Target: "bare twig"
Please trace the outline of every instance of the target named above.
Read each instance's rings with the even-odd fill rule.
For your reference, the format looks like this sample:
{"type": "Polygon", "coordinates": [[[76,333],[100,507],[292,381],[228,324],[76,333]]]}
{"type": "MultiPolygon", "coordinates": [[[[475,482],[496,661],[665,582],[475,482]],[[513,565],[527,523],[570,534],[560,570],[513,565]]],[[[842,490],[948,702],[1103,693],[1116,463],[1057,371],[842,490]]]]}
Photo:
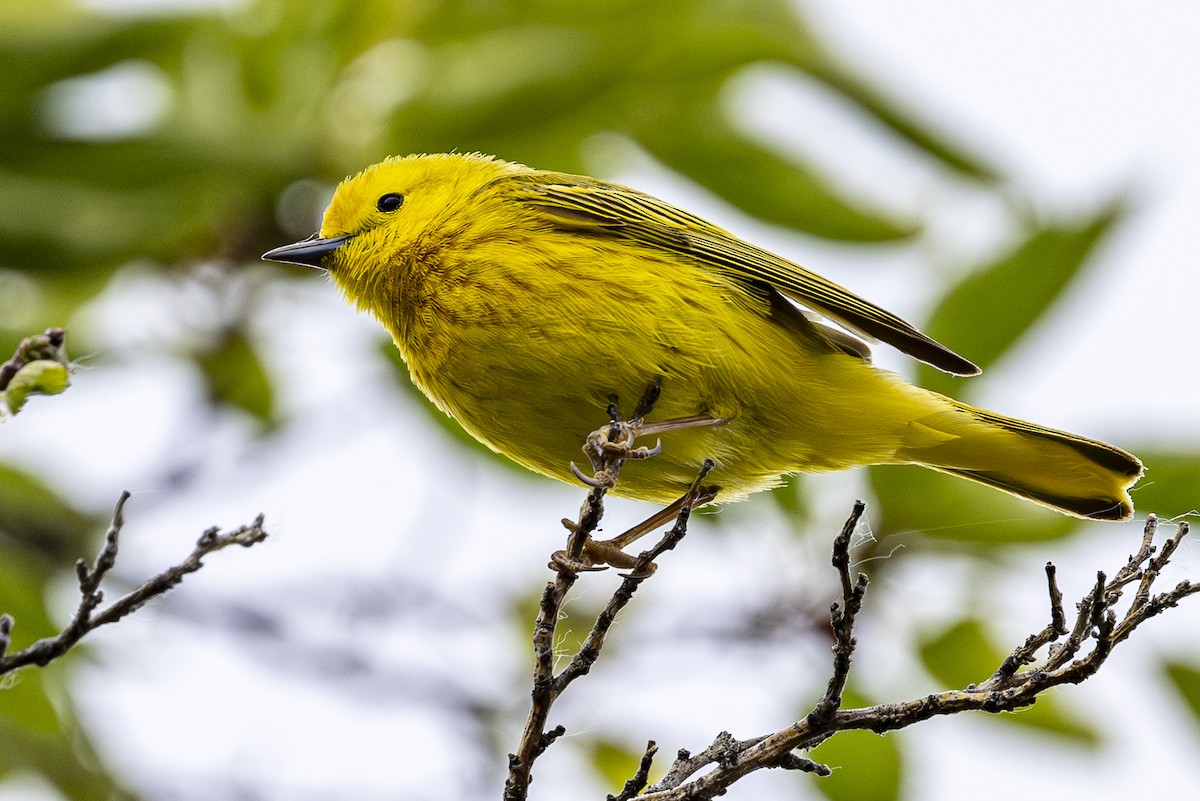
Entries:
{"type": "Polygon", "coordinates": [[[653,758],[657,752],[657,747],[654,741],[649,741],[642,757],[639,762],[639,766],[633,777],[626,782],[621,791],[616,796],[608,795],[605,801],[630,801],[640,793],[648,783],[648,777],[652,764],[653,758]]]}
{"type": "Polygon", "coordinates": [[[1189,527],[1183,522],[1156,557],[1152,542],[1158,521],[1152,516],[1147,520],[1141,549],[1108,581],[1101,572],[1094,586],[1079,603],[1075,624],[1068,633],[1052,565],[1047,567],[1050,596],[1050,625],[1017,648],[985,682],[900,703],[845,710],[838,709],[834,689],[844,686],[853,640],[849,635],[853,620],[851,600],[860,586],[866,588],[862,579],[847,592],[848,576],[836,551],[834,561],[842,577],[844,611],[835,606],[832,615],[835,638],[834,674],[825,696],[807,717],[771,735],[740,741],[723,732],[706,751],[694,758],[684,751],[665,777],[637,798],[647,801],[690,801],[715,798],[744,775],[763,768],[779,767],[824,773],[828,769],[794,755],[795,750],[810,748],[838,732],[859,729],[881,733],[904,728],[933,717],[974,710],[992,712],[1010,711],[1033,704],[1041,693],[1061,684],[1082,682],[1097,671],[1114,647],[1148,619],[1200,590],[1200,585],[1184,580],[1168,591],[1152,594],[1153,585],[1189,527]],[[1115,609],[1124,586],[1136,581],[1139,587],[1128,609],[1120,616],[1115,609]],[[1042,664],[1025,670],[1019,669],[1036,662],[1035,652],[1064,634],[1066,641],[1051,648],[1042,664]],[[690,778],[709,764],[714,766],[708,773],[690,778]]]}
{"type": "Polygon", "coordinates": [[[713,462],[707,461],[702,467],[691,487],[685,495],[674,526],[661,539],[655,546],[639,555],[631,571],[623,576],[623,581],[599,615],[588,637],[572,660],[554,680],[553,688],[555,696],[562,693],[571,682],[588,672],[598,658],[606,636],[619,613],[630,600],[642,582],[652,574],[651,564],[663,553],[674,548],[686,534],[691,510],[691,502],[701,491],[701,483],[713,467],[713,462]]]}
{"type": "Polygon", "coordinates": [[[165,570],[97,613],[104,599],[101,583],[115,564],[118,555],[119,535],[124,523],[124,508],[131,495],[126,491],[118,501],[101,550],[90,567],[83,559],[76,563],[76,571],[80,594],[80,600],[73,618],[66,628],[55,637],[41,639],[25,649],[6,655],[13,619],[6,615],[0,617],[0,675],[30,664],[43,666],[65,654],[87,634],[100,626],[115,622],[135,611],[151,599],[165,593],[180,583],[185,576],[200,569],[204,556],[232,545],[249,547],[264,540],[268,536],[263,527],[263,516],[259,515],[252,524],[223,534],[215,526],[203,532],[191,554],[182,562],[165,570]]]}
{"type": "MultiPolygon", "coordinates": [[[[589,436],[586,451],[596,473],[586,481],[590,489],[576,522],[563,520],[570,533],[566,549],[553,555],[550,566],[557,574],[544,590],[535,623],[533,639],[535,659],[531,706],[517,751],[509,756],[509,773],[504,792],[505,801],[520,801],[527,797],[534,762],[551,743],[566,731],[561,726],[545,731],[551,706],[574,680],[588,673],[598,658],[611,625],[643,581],[652,575],[654,560],[677,545],[686,534],[692,506],[712,497],[701,484],[714,464],[706,462],[679,504],[674,526],[654,546],[638,555],[595,623],[587,639],[562,672],[554,675],[554,639],[563,601],[581,570],[596,569],[582,558],[586,544],[603,517],[603,497],[616,482],[625,460],[647,458],[656,454],[658,449],[634,449],[633,440],[643,417],[651,411],[660,386],[657,381],[649,387],[636,408],[635,417],[628,423],[622,422],[614,401],[609,410],[611,424],[589,436]]],[[[651,747],[643,758],[645,767],[630,782],[644,788],[655,748],[651,747]]],[[[631,784],[618,798],[625,797],[631,784]]]]}
{"type": "Polygon", "coordinates": [[[842,591],[842,603],[831,606],[831,622],[835,638],[834,649],[834,672],[828,684],[825,695],[809,714],[810,723],[817,724],[827,719],[841,706],[842,696],[849,674],[852,654],[856,643],[852,633],[868,584],[868,577],[863,573],[859,573],[855,582],[851,583],[849,567],[850,563],[849,549],[852,535],[865,509],[865,505],[861,500],[856,502],[833,547],[832,565],[838,570],[842,591]]]}
{"type": "Polygon", "coordinates": [[[1036,661],[1036,652],[1050,643],[1067,634],[1066,619],[1062,604],[1062,596],[1057,584],[1056,569],[1052,562],[1045,565],[1050,603],[1050,622],[1043,630],[1028,637],[1024,643],[1013,651],[998,668],[993,677],[1010,678],[1020,669],[1036,661]]]}

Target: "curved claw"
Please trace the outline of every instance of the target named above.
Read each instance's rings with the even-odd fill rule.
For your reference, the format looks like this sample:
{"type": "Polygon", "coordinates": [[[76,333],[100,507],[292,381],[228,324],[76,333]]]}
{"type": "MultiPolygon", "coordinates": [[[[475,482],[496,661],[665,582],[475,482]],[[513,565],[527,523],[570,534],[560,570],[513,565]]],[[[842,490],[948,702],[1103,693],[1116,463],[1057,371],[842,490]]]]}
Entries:
{"type": "Polygon", "coordinates": [[[651,448],[645,446],[627,451],[625,455],[625,459],[641,460],[650,458],[656,456],[662,452],[662,446],[661,439],[656,439],[656,445],[651,448]]]}
{"type": "Polygon", "coordinates": [[[576,478],[586,485],[595,488],[606,488],[610,485],[600,478],[589,476],[582,472],[578,466],[573,461],[569,463],[571,471],[576,478]]]}

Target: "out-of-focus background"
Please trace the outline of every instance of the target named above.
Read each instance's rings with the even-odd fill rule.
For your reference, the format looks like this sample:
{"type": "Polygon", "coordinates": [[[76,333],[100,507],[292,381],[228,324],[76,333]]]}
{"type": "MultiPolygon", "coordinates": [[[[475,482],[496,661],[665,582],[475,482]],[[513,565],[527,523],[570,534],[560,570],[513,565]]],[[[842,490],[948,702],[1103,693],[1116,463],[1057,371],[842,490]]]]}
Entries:
{"type": "MultiPolygon", "coordinates": [[[[15,648],[58,630],[73,610],[72,561],[93,551],[120,490],[132,489],[118,578],[131,585],[183,556],[204,527],[240,525],[263,510],[272,539],[251,551],[218,554],[169,597],[94,635],[70,658],[0,683],[0,799],[468,799],[496,797],[527,708],[530,623],[551,553],[584,493],[521,473],[466,441],[415,395],[377,324],[354,314],[317,272],[260,263],[260,252],[311,234],[337,180],[392,153],[480,150],[547,169],[583,172],[649,190],[819,271],[910,319],[987,370],[969,381],[924,371],[880,346],[877,362],[967,401],[1112,441],[1142,455],[1150,470],[1135,494],[1139,523],[1088,525],[917,468],[883,468],[806,479],[702,519],[638,596],[601,662],[554,710],[569,732],[538,764],[533,798],[599,798],[620,786],[648,738],[663,749],[702,748],[723,728],[745,737],[783,727],[819,695],[830,672],[825,617],[835,589],[827,548],[856,496],[870,501],[860,554],[872,577],[853,680],[853,702],[896,701],[986,678],[1005,652],[1047,621],[1042,563],[1053,559],[1069,600],[1136,548],[1143,515],[1187,516],[1200,498],[1193,239],[1200,208],[1200,116],[1193,98],[1200,10],[1188,1],[1130,5],[1061,0],[977,4],[867,0],[588,0],[5,0],[0,18],[0,353],[47,326],[64,325],[78,370],[65,396],[35,400],[0,427],[0,609],[16,617],[15,648]]],[[[1152,621],[1086,685],[1062,689],[1021,714],[958,716],[896,734],[839,736],[812,755],[838,768],[829,780],[772,772],[737,785],[733,798],[934,799],[1152,797],[1199,785],[1200,651],[1195,607],[1152,621]]],[[[565,629],[584,624],[616,582],[599,574],[572,598],[565,629]]],[[[647,514],[643,504],[612,503],[610,532],[647,514]]],[[[1198,576],[1195,546],[1185,545],[1169,580],[1198,576]]]]}

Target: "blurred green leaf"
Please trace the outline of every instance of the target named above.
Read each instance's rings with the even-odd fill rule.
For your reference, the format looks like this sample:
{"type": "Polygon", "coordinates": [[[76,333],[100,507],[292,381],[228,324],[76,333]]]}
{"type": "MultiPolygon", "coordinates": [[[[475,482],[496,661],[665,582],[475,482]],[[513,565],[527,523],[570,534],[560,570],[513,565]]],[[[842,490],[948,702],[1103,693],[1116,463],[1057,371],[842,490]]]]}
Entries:
{"type": "Polygon", "coordinates": [[[1157,449],[1151,445],[1144,448],[1133,447],[1133,452],[1146,464],[1146,475],[1133,489],[1131,494],[1140,517],[1152,512],[1165,520],[1195,513],[1200,507],[1200,455],[1193,450],[1174,451],[1157,449]]]}
{"type": "Polygon", "coordinates": [[[47,680],[45,671],[32,667],[26,667],[0,678],[0,726],[14,726],[32,734],[61,734],[62,730],[55,708],[44,690],[43,683],[47,680]]]}
{"type": "Polygon", "coordinates": [[[3,561],[0,565],[0,614],[9,614],[15,622],[11,636],[13,650],[19,650],[39,639],[56,634],[56,630],[45,607],[45,587],[47,580],[46,571],[30,556],[11,549],[6,549],[3,561]]]}
{"type": "Polygon", "coordinates": [[[1085,720],[1073,711],[1059,695],[1042,695],[1035,705],[1008,713],[1001,714],[997,719],[1003,722],[1015,724],[1035,729],[1088,749],[1098,749],[1104,742],[1103,731],[1085,720]]]}
{"type": "Polygon", "coordinates": [[[206,377],[212,398],[216,401],[240,408],[265,423],[272,423],[273,394],[271,382],[257,354],[243,331],[236,330],[228,333],[212,348],[198,354],[197,360],[206,377]]]}
{"type": "MultiPolygon", "coordinates": [[[[47,570],[33,555],[8,547],[0,551],[0,614],[8,614],[14,620],[10,638],[9,652],[20,651],[38,640],[58,633],[45,606],[47,570]]],[[[32,667],[27,667],[0,677],[0,733],[6,727],[12,727],[32,736],[64,736],[67,732],[60,721],[57,702],[63,701],[63,690],[47,671],[32,667]]],[[[0,748],[0,772],[5,767],[3,749],[0,748]]]]}
{"type": "Polygon", "coordinates": [[[7,724],[0,718],[0,777],[17,769],[36,772],[43,777],[69,801],[134,801],[139,797],[123,787],[104,770],[89,743],[80,734],[50,736],[7,724]]]}
{"type": "MultiPolygon", "coordinates": [[[[812,777],[813,786],[824,796],[832,801],[894,801],[899,798],[905,771],[905,762],[900,747],[902,739],[898,733],[880,735],[866,731],[845,731],[837,734],[813,749],[808,755],[814,760],[827,765],[834,771],[827,777],[812,777]]],[[[849,689],[843,696],[843,708],[855,708],[869,706],[875,703],[849,689]]]]}
{"type": "Polygon", "coordinates": [[[10,467],[0,465],[0,544],[13,543],[24,549],[44,555],[48,563],[65,568],[90,550],[89,541],[99,521],[80,513],[38,479],[10,467]]]}
{"type": "Polygon", "coordinates": [[[915,531],[932,540],[954,541],[988,546],[1058,539],[1068,536],[1078,530],[1081,524],[1079,520],[1041,508],[1029,502],[982,485],[915,465],[890,465],[868,468],[869,479],[876,501],[876,533],[880,538],[915,531]]]}
{"type": "MultiPolygon", "coordinates": [[[[26,667],[0,677],[0,778],[15,770],[36,770],[70,799],[87,801],[130,796],[112,795],[115,786],[102,771],[95,770],[95,756],[70,713],[60,667],[45,669],[26,667]]],[[[40,639],[56,633],[43,601],[46,576],[35,561],[10,548],[0,562],[0,613],[11,615],[14,621],[10,651],[23,649],[40,639]]]]}
{"type": "Polygon", "coordinates": [[[971,618],[965,618],[936,633],[931,632],[921,638],[920,653],[925,668],[945,689],[960,689],[987,679],[1004,660],[1005,654],[995,646],[981,621],[971,618]]]}
{"type": "Polygon", "coordinates": [[[970,153],[964,144],[954,142],[948,137],[936,131],[874,87],[852,74],[848,68],[827,58],[817,61],[804,57],[798,64],[816,78],[824,82],[837,92],[858,105],[897,135],[946,166],[976,180],[984,182],[999,182],[1003,177],[977,155],[970,153]]]}
{"type": "MultiPolygon", "coordinates": [[[[973,618],[965,618],[938,632],[930,632],[920,638],[920,653],[922,664],[944,689],[960,689],[987,679],[1000,665],[1007,655],[995,643],[984,622],[973,618]]],[[[1101,741],[1100,732],[1066,708],[1057,695],[1041,695],[1033,706],[998,715],[1000,720],[1038,729],[1088,747],[1098,746],[1101,741]]]]}
{"type": "Polygon", "coordinates": [[[625,782],[633,776],[639,768],[642,752],[636,752],[618,743],[604,739],[595,739],[587,744],[592,767],[613,792],[619,792],[625,782]]]}
{"type": "MultiPolygon", "coordinates": [[[[1100,240],[1119,223],[1125,212],[1124,199],[1118,198],[1091,217],[1076,224],[1059,224],[1039,227],[1016,249],[998,260],[973,272],[946,295],[932,314],[925,328],[929,335],[967,357],[985,370],[994,363],[1038,321],[1060,296],[1063,291],[1083,270],[1100,240]]],[[[957,378],[922,364],[919,377],[921,385],[939,392],[959,396],[969,394],[970,385],[957,378]]]]}
{"type": "Polygon", "coordinates": [[[805,487],[804,477],[799,474],[792,474],[786,477],[783,485],[771,491],[771,497],[797,531],[801,530],[803,524],[811,520],[811,507],[805,487]]]}
{"type": "MultiPolygon", "coordinates": [[[[555,640],[553,649],[555,654],[569,657],[577,653],[590,633],[595,620],[601,612],[601,607],[590,608],[574,600],[560,615],[555,628],[555,640]]],[[[536,592],[518,598],[510,618],[515,622],[524,647],[532,656],[533,646],[528,634],[539,613],[542,593],[539,587],[536,592]]],[[[615,646],[615,638],[608,638],[605,647],[605,653],[613,653],[615,646]]]]}
{"type": "Polygon", "coordinates": [[[1193,715],[1193,722],[1200,725],[1200,668],[1196,664],[1179,661],[1168,661],[1163,664],[1164,674],[1169,683],[1173,685],[1193,715]]]}
{"type": "Polygon", "coordinates": [[[894,241],[910,237],[918,231],[915,226],[888,219],[882,213],[872,213],[837,196],[829,184],[815,173],[747,142],[722,123],[720,110],[699,108],[684,117],[681,111],[669,126],[652,125],[636,132],[637,139],[657,158],[670,167],[690,177],[742,210],[768,222],[784,225],[828,239],[864,242],[894,241]]]}

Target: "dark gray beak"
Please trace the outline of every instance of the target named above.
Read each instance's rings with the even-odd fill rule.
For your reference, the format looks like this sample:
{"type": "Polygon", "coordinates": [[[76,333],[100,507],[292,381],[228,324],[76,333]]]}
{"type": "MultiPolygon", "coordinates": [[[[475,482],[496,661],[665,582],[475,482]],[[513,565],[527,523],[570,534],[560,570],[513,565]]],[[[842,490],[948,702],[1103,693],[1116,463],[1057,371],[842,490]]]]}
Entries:
{"type": "Polygon", "coordinates": [[[261,259],[323,269],[321,262],[328,255],[352,237],[348,235],[328,238],[320,238],[316,234],[305,240],[273,249],[262,255],[261,259]]]}

